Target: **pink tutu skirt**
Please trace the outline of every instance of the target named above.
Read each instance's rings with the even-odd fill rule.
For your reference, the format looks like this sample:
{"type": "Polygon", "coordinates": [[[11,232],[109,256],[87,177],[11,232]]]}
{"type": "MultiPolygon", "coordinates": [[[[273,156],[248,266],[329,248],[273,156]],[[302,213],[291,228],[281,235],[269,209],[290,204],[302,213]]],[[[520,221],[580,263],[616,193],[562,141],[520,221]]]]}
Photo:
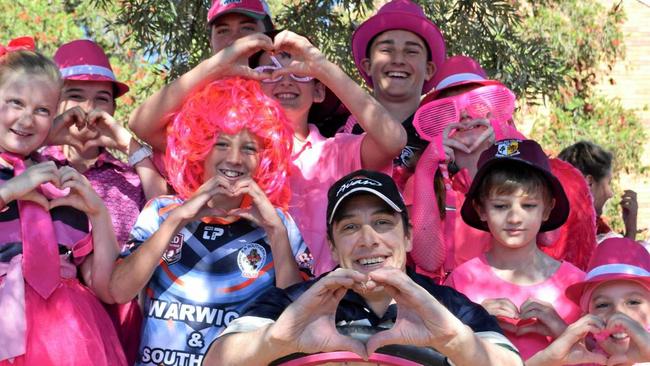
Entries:
{"type": "Polygon", "coordinates": [[[29,285],[25,284],[26,330],[26,353],[10,362],[6,360],[0,362],[0,366],[44,365],[95,366],[119,366],[126,365],[126,359],[113,324],[106,311],[96,296],[76,279],[61,279],[60,285],[47,300],[39,296],[29,285]]]}

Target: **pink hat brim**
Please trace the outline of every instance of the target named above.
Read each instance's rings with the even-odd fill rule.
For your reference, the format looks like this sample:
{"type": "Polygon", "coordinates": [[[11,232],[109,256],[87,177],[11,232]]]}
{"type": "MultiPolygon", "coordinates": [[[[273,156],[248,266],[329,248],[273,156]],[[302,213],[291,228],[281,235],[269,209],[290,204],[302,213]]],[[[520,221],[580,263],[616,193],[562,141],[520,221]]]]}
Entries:
{"type": "Polygon", "coordinates": [[[567,287],[565,291],[566,297],[582,308],[583,311],[588,312],[588,302],[587,302],[581,301],[584,296],[587,295],[586,301],[589,301],[592,292],[602,283],[611,281],[622,280],[633,281],[639,283],[650,290],[650,277],[645,277],[637,275],[620,273],[610,273],[597,276],[589,280],[575,283],[567,287]]]}
{"type": "Polygon", "coordinates": [[[64,80],[68,80],[91,81],[106,81],[114,83],[116,87],[117,93],[113,98],[117,98],[127,93],[130,89],[128,85],[124,83],[117,81],[105,76],[99,75],[83,74],[78,75],[74,75],[64,78],[64,80]]]}
{"type": "MultiPolygon", "coordinates": [[[[424,39],[430,49],[432,62],[435,64],[436,71],[440,69],[446,57],[446,50],[443,36],[437,26],[430,21],[412,13],[396,11],[392,11],[378,14],[370,18],[359,26],[352,35],[352,50],[355,63],[361,75],[369,86],[373,87],[372,79],[362,68],[361,62],[366,56],[366,50],[369,43],[375,36],[385,31],[392,30],[404,30],[412,32],[424,39]]],[[[424,83],[422,93],[430,91],[433,87],[433,77],[424,83]]]]}

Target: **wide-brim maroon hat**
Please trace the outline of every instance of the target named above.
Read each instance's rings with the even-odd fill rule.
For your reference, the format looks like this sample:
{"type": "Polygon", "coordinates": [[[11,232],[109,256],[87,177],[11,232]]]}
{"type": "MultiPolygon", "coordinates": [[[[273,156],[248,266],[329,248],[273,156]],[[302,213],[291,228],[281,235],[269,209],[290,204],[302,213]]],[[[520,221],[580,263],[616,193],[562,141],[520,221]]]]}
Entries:
{"type": "Polygon", "coordinates": [[[128,85],[117,80],[108,58],[101,47],[95,42],[88,40],[76,40],[60,46],[53,58],[59,69],[64,80],[99,81],[105,81],[112,82],[116,88],[116,94],[113,98],[118,98],[129,91],[128,85]]]}
{"type": "Polygon", "coordinates": [[[477,197],[480,184],[489,171],[500,164],[517,164],[536,169],[547,179],[555,204],[547,220],[543,222],[540,228],[540,232],[553,230],[561,226],[566,220],[569,214],[569,201],[559,180],[552,174],[549,159],[539,144],[533,140],[526,140],[509,139],[499,141],[482,153],[477,164],[478,170],[466,195],[461,211],[462,218],[468,225],[483,231],[489,231],[487,224],[482,220],[474,207],[473,202],[477,197]]]}
{"type": "MultiPolygon", "coordinates": [[[[366,53],[369,43],[380,33],[390,30],[404,30],[412,32],[422,38],[429,48],[430,58],[438,71],[446,58],[446,51],[444,39],[438,27],[428,19],[419,5],[409,0],[393,0],[382,6],[376,14],[365,21],[356,29],[352,36],[352,50],[355,63],[361,75],[369,86],[373,86],[372,79],[363,69],[361,61],[367,57],[366,53]]],[[[422,93],[426,93],[434,87],[433,79],[424,82],[422,93]]]]}

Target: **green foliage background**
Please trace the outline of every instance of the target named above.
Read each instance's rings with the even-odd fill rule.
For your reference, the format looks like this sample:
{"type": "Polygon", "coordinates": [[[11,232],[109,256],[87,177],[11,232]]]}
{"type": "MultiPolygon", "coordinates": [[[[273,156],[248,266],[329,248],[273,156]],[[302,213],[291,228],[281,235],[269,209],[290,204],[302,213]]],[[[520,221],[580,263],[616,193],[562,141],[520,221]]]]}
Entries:
{"type": "MultiPolygon", "coordinates": [[[[646,172],[640,162],[645,134],[634,112],[624,108],[618,100],[605,98],[595,90],[597,80],[606,79],[614,63],[625,55],[621,25],[626,18],[620,1],[608,9],[592,0],[500,0],[488,1],[456,0],[432,1],[416,0],[443,32],[448,46],[448,55],[464,54],[478,59],[491,77],[501,80],[518,94],[523,113],[519,113],[520,122],[532,126],[531,137],[538,139],[549,152],[554,153],[580,139],[589,139],[613,151],[616,157],[616,172],[646,172]]],[[[5,39],[26,34],[34,35],[41,49],[50,56],[61,43],[81,37],[94,39],[104,46],[119,77],[131,86],[132,91],[118,100],[118,119],[124,122],[132,109],[164,83],[180,75],[210,55],[206,16],[211,0],[77,0],[45,1],[16,0],[0,2],[0,30],[5,39]]],[[[269,0],[276,26],[308,35],[330,58],[361,83],[351,58],[350,37],[355,27],[386,1],[368,0],[269,0]]]]}

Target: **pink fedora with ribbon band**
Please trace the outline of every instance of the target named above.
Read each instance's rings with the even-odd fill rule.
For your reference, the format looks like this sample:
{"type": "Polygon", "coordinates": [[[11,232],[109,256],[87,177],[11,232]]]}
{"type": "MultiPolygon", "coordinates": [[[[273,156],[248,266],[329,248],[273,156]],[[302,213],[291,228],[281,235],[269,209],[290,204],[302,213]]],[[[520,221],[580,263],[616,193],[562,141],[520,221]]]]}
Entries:
{"type": "MultiPolygon", "coordinates": [[[[352,36],[352,50],[355,63],[360,73],[368,85],[372,87],[372,78],[362,69],[361,62],[367,55],[368,46],[375,37],[384,31],[393,30],[404,30],[412,32],[422,38],[428,46],[431,60],[435,65],[436,70],[440,69],[446,57],[446,52],[444,38],[436,25],[428,19],[419,5],[409,0],[393,0],[382,6],[376,14],[368,19],[357,28],[352,36]]],[[[432,89],[434,84],[432,79],[424,83],[422,92],[425,93],[432,89]]]]}
{"type": "Polygon", "coordinates": [[[101,47],[95,42],[88,40],[76,40],[60,46],[53,58],[59,69],[64,80],[99,81],[108,81],[114,84],[117,92],[115,98],[119,97],[128,92],[130,88],[126,84],[118,81],[113,71],[108,58],[101,47]]]}
{"type": "Polygon", "coordinates": [[[584,312],[588,311],[589,303],[593,291],[600,285],[609,281],[622,280],[635,281],[650,291],[650,253],[640,244],[628,238],[611,238],[605,240],[597,246],[587,268],[587,272],[584,280],[569,286],[566,290],[566,297],[580,305],[584,312]]]}
{"type": "Polygon", "coordinates": [[[433,77],[432,80],[434,90],[424,97],[420,105],[423,105],[438,98],[441,92],[450,88],[463,85],[473,84],[477,84],[481,86],[496,85],[502,85],[502,83],[496,80],[490,80],[484,70],[477,61],[470,57],[461,55],[456,55],[447,59],[433,77]]]}

